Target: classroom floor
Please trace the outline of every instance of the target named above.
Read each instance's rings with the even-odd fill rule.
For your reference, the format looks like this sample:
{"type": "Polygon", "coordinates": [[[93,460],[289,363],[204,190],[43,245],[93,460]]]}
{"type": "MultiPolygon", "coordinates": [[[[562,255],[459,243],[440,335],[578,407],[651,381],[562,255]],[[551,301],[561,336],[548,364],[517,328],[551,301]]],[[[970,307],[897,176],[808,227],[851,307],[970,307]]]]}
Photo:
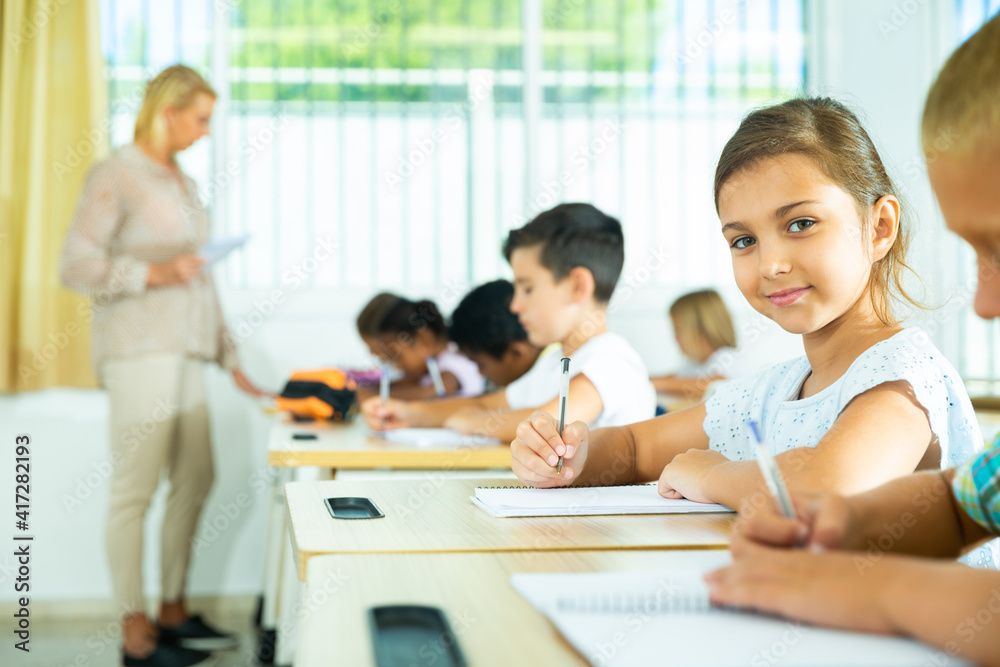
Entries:
{"type": "MultiPolygon", "coordinates": [[[[70,620],[40,620],[32,620],[31,630],[30,653],[26,654],[13,648],[11,641],[4,641],[0,646],[0,665],[23,667],[121,667],[120,644],[103,642],[98,638],[114,626],[107,620],[74,619],[70,620]]],[[[208,620],[218,627],[238,634],[240,641],[239,649],[216,652],[213,667],[257,667],[258,630],[252,625],[252,619],[245,614],[230,616],[213,616],[208,620]]]]}

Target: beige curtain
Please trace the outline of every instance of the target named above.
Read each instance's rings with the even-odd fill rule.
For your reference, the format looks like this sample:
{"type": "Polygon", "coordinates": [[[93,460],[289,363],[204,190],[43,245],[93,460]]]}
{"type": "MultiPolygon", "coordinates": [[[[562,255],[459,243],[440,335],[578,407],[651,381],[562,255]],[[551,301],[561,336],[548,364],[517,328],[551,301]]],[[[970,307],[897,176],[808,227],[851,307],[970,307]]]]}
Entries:
{"type": "Polygon", "coordinates": [[[107,100],[99,38],[98,0],[0,0],[0,33],[4,42],[0,57],[0,392],[30,391],[55,386],[94,386],[89,353],[90,302],[60,287],[58,266],[61,246],[88,168],[109,151],[107,100]]]}

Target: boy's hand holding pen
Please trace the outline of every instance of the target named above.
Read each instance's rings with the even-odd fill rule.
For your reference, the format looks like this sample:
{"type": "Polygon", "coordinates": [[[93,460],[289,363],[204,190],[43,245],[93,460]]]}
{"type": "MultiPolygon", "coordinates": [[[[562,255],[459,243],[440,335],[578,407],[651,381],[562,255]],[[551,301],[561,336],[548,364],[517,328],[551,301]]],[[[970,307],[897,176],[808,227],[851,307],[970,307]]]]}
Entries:
{"type": "Polygon", "coordinates": [[[557,419],[546,412],[536,411],[530,418],[520,423],[517,428],[517,437],[511,442],[512,469],[521,480],[537,488],[567,486],[575,482],[583,468],[587,455],[590,430],[586,422],[578,421],[566,425],[560,438],[557,419]],[[562,452],[563,464],[561,473],[557,472],[560,451],[562,452]]]}
{"type": "Polygon", "coordinates": [[[512,469],[520,479],[540,488],[569,485],[574,476],[582,469],[586,456],[590,428],[584,422],[575,422],[567,426],[566,421],[570,375],[569,370],[570,358],[564,357],[561,361],[561,383],[558,406],[559,417],[557,422],[550,414],[539,411],[518,426],[516,439],[511,443],[512,469]]]}

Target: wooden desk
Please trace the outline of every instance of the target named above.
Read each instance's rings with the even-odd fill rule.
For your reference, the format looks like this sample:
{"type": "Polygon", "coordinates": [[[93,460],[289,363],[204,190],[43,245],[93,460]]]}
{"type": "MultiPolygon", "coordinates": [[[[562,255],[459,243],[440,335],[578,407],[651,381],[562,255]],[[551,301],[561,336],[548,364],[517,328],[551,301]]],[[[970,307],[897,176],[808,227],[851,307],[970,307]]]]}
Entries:
{"type": "Polygon", "coordinates": [[[370,436],[364,420],[359,418],[349,423],[311,422],[294,422],[284,415],[274,421],[268,442],[268,462],[274,471],[265,561],[265,578],[261,623],[262,630],[261,658],[274,655],[276,664],[285,665],[291,662],[291,650],[282,648],[281,634],[277,629],[284,626],[282,618],[286,610],[293,607],[298,597],[295,572],[287,536],[284,486],[294,480],[320,480],[335,477],[338,470],[370,470],[380,468],[441,471],[510,469],[510,451],[508,445],[477,447],[421,447],[396,443],[370,436]],[[292,436],[297,433],[316,435],[316,440],[296,440],[292,436]]]}
{"type": "Polygon", "coordinates": [[[405,469],[474,469],[509,468],[511,459],[509,444],[477,447],[419,447],[391,442],[381,438],[373,437],[362,419],[358,419],[348,424],[310,422],[298,423],[285,420],[276,422],[271,430],[268,449],[268,464],[277,467],[292,467],[311,466],[335,469],[363,469],[382,468],[405,469]],[[296,440],[292,437],[297,433],[315,435],[316,440],[296,440]]]}
{"type": "Polygon", "coordinates": [[[458,554],[395,554],[318,556],[311,561],[308,584],[314,595],[300,631],[296,667],[323,667],[334,663],[359,667],[375,666],[367,612],[371,607],[390,604],[416,604],[440,607],[445,613],[469,665],[503,667],[526,664],[554,667],[583,666],[589,664],[564,640],[549,620],[520,596],[508,583],[512,572],[650,571],[712,568],[729,562],[728,551],[597,551],[521,552],[458,554]]]}
{"type": "Polygon", "coordinates": [[[432,475],[424,480],[353,482],[341,481],[294,483],[286,485],[286,501],[296,566],[300,580],[307,581],[309,560],[322,554],[362,554],[391,553],[672,549],[726,549],[735,514],[703,514],[517,518],[495,519],[469,501],[477,486],[511,486],[510,480],[436,479],[432,475]],[[368,497],[384,512],[385,518],[366,520],[339,520],[331,517],[323,501],[326,497],[368,497]]]}

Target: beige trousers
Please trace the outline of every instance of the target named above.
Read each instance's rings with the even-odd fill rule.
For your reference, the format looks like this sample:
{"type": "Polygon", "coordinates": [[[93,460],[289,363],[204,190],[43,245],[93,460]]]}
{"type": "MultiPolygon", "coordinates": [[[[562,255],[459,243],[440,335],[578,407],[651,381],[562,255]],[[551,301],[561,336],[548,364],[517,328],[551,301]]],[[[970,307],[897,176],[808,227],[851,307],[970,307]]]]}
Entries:
{"type": "Polygon", "coordinates": [[[213,481],[214,471],[201,361],[177,354],[152,356],[107,362],[100,370],[102,381],[110,395],[110,428],[112,472],[106,542],[116,600],[123,617],[135,612],[146,612],[141,571],[143,552],[143,522],[152,497],[160,481],[161,473],[165,473],[170,486],[162,529],[161,546],[162,600],[175,602],[183,595],[197,521],[213,481]]]}

